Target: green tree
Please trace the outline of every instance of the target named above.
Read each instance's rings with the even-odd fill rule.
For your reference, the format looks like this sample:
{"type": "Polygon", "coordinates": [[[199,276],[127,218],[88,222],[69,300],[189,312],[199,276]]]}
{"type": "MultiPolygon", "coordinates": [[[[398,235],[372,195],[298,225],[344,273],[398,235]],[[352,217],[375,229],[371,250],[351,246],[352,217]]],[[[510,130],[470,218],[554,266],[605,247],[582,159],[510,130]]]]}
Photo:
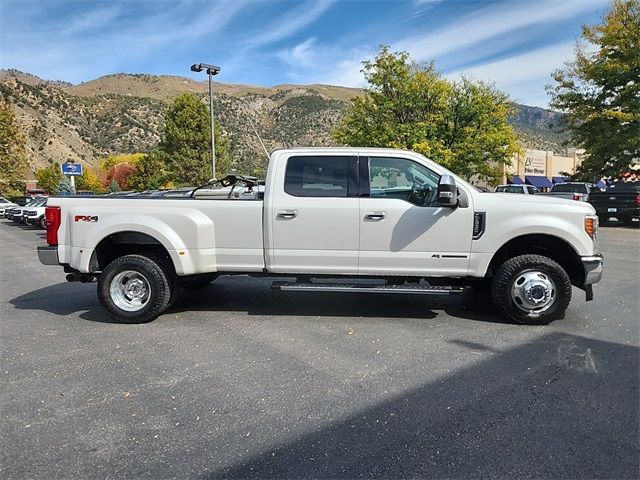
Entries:
{"type": "Polygon", "coordinates": [[[26,141],[25,137],[21,131],[19,125],[9,104],[4,101],[0,100],[0,189],[4,195],[17,195],[24,192],[25,184],[25,173],[29,166],[28,156],[26,150],[26,141]]]}
{"type": "Polygon", "coordinates": [[[75,194],[75,189],[72,184],[70,179],[66,176],[62,176],[57,188],[56,193],[59,195],[66,195],[75,194]]]}
{"type": "Polygon", "coordinates": [[[136,164],[136,169],[131,175],[128,180],[130,188],[140,191],[151,189],[161,189],[167,187],[171,182],[171,175],[168,166],[168,155],[158,149],[152,152],[143,156],[136,164]]]}
{"type": "MultiPolygon", "coordinates": [[[[175,99],[165,115],[164,136],[159,148],[167,155],[167,166],[175,183],[192,185],[206,183],[211,177],[210,132],[210,122],[208,109],[198,97],[191,93],[183,93],[175,99]]],[[[216,173],[219,178],[225,174],[230,164],[226,141],[218,126],[215,130],[216,139],[216,160],[220,159],[217,163],[216,173]]]]}
{"type": "Polygon", "coordinates": [[[120,187],[116,179],[112,179],[110,183],[109,182],[108,191],[109,193],[113,193],[121,191],[120,187]]]}
{"type": "Polygon", "coordinates": [[[61,172],[61,168],[59,163],[55,162],[44,168],[35,171],[38,187],[49,193],[53,193],[57,191],[58,187],[63,176],[61,172]]]}
{"type": "Polygon", "coordinates": [[[382,47],[375,60],[363,62],[363,72],[368,85],[363,96],[354,98],[333,135],[340,143],[355,146],[389,147],[415,150],[466,178],[476,175],[495,183],[502,175],[504,164],[510,163],[513,154],[519,151],[514,131],[507,121],[512,107],[507,96],[490,85],[464,78],[457,82],[451,82],[443,78],[432,64],[420,65],[412,61],[406,52],[391,52],[388,47],[382,47]]]}
{"type": "Polygon", "coordinates": [[[552,98],[551,105],[566,112],[572,139],[576,145],[585,148],[586,156],[578,171],[577,177],[588,180],[610,175],[616,176],[628,169],[629,165],[640,161],[640,0],[614,0],[602,23],[594,26],[583,26],[582,40],[577,43],[575,59],[553,74],[555,84],[547,87],[552,98]]]}

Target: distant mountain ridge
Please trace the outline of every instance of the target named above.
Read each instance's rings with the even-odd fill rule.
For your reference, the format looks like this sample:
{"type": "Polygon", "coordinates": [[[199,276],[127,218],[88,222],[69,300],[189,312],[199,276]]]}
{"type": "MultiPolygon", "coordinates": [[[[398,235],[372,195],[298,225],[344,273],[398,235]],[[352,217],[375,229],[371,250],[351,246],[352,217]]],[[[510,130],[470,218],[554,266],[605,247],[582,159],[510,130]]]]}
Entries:
{"type": "MultiPolygon", "coordinates": [[[[43,80],[33,75],[15,70],[0,70],[0,96],[12,104],[28,141],[28,148],[34,170],[55,161],[63,162],[70,158],[94,166],[98,159],[111,154],[149,151],[160,141],[164,112],[171,100],[186,90],[203,97],[208,94],[208,84],[184,77],[141,74],[113,74],[76,85],[67,82],[43,80]]],[[[298,146],[325,146],[335,144],[329,134],[347,107],[349,99],[363,93],[362,89],[325,85],[279,85],[270,87],[217,83],[213,84],[215,114],[229,140],[229,145],[236,169],[244,173],[261,172],[266,166],[265,154],[253,131],[251,123],[255,126],[268,149],[298,146]]],[[[525,147],[562,152],[567,138],[557,129],[564,119],[562,114],[540,108],[515,104],[516,112],[510,120],[525,147]]]]}

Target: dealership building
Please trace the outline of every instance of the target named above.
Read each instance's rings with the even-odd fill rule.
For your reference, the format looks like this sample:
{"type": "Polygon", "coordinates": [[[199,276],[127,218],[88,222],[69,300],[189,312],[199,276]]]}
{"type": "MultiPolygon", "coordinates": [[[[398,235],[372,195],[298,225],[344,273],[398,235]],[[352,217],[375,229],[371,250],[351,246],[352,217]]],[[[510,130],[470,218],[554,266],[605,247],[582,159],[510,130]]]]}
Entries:
{"type": "Polygon", "coordinates": [[[542,190],[546,190],[552,187],[554,183],[563,183],[566,179],[567,174],[571,175],[575,173],[577,167],[581,164],[584,153],[583,149],[569,148],[566,156],[559,155],[551,151],[529,149],[525,149],[523,154],[516,154],[512,160],[511,165],[505,165],[502,181],[501,183],[526,184],[532,185],[542,190]]]}

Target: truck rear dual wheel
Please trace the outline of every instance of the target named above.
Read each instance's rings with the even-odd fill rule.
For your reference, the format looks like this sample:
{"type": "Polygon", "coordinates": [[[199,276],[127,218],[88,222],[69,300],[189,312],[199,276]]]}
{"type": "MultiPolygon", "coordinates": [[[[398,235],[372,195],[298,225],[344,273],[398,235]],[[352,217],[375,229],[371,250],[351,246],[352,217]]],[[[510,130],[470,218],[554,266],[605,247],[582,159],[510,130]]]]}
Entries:
{"type": "Polygon", "coordinates": [[[493,278],[491,289],[493,301],[498,309],[510,319],[518,323],[532,325],[545,325],[557,319],[562,319],[570,302],[572,290],[570,278],[564,269],[555,261],[545,256],[530,254],[513,257],[505,261],[498,269],[493,278]]]}
{"type": "Polygon", "coordinates": [[[167,309],[177,293],[177,288],[174,276],[162,258],[151,255],[140,255],[134,254],[117,258],[107,265],[98,279],[98,295],[100,303],[109,316],[122,323],[144,323],[154,320],[167,309]]]}

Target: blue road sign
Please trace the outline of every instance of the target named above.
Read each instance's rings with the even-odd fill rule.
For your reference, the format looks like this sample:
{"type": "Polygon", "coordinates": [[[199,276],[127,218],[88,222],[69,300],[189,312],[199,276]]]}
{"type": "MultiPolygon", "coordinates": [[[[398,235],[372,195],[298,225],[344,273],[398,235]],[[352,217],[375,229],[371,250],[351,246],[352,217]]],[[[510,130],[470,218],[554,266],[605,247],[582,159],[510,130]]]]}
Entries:
{"type": "Polygon", "coordinates": [[[82,164],[68,163],[64,163],[60,166],[62,166],[62,172],[64,175],[71,176],[79,176],[83,174],[82,164]]]}

